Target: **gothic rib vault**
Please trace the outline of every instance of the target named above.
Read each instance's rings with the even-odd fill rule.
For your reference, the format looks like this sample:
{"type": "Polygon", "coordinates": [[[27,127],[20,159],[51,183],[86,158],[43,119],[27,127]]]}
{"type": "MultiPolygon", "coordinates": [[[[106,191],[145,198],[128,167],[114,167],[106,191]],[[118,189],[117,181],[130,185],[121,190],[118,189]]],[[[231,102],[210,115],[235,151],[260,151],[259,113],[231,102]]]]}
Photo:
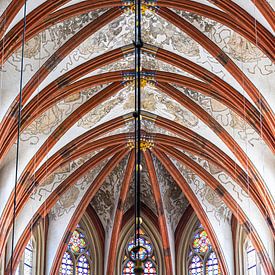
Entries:
{"type": "MultiPolygon", "coordinates": [[[[231,224],[233,217],[247,232],[261,260],[266,274],[274,273],[274,249],[275,145],[274,39],[273,1],[234,0],[197,1],[177,0],[148,0],[143,2],[143,39],[145,43],[142,53],[142,131],[143,143],[142,199],[144,210],[157,218],[165,256],[165,274],[176,274],[175,233],[189,204],[207,231],[219,258],[223,274],[234,274],[234,252],[231,224]]],[[[23,102],[17,192],[14,262],[18,263],[30,236],[33,225],[47,217],[49,224],[47,243],[46,274],[56,274],[65,249],[68,232],[72,232],[89,205],[93,208],[103,225],[105,237],[105,274],[113,274],[117,243],[123,218],[131,209],[133,201],[133,111],[134,107],[133,74],[134,59],[133,44],[133,2],[117,0],[93,1],[42,0],[28,2],[23,79],[23,102]]],[[[10,248],[13,213],[14,184],[21,53],[21,36],[23,25],[23,0],[0,0],[0,60],[1,64],[0,83],[0,256],[6,258],[6,271],[10,263],[10,248]]]]}

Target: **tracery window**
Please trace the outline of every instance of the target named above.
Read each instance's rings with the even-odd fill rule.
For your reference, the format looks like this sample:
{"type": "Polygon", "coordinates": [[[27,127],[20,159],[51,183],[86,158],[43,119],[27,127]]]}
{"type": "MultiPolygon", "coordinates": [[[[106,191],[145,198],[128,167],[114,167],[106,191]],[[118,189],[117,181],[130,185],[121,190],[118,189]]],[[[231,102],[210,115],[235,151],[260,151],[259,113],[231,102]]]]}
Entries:
{"type": "Polygon", "coordinates": [[[63,255],[62,262],[60,267],[59,274],[76,275],[91,275],[91,266],[92,264],[90,247],[88,243],[87,238],[83,229],[81,229],[79,225],[73,233],[69,242],[67,250],[63,255]]]}
{"type": "MultiPolygon", "coordinates": [[[[145,269],[144,270],[144,274],[153,275],[157,275],[157,268],[156,259],[154,253],[154,249],[153,245],[151,241],[142,229],[140,232],[140,240],[139,238],[140,245],[146,248],[148,254],[148,258],[147,260],[144,264],[145,269]]],[[[135,264],[134,263],[135,256],[133,252],[131,253],[132,249],[135,245],[135,241],[134,237],[132,237],[127,244],[125,251],[125,253],[122,268],[122,275],[130,275],[135,274],[134,271],[135,264]]],[[[140,252],[140,259],[144,259],[146,255],[146,251],[145,250],[140,252]]]]}
{"type": "Polygon", "coordinates": [[[246,266],[246,270],[245,274],[250,275],[263,275],[264,273],[264,272],[260,263],[257,253],[250,240],[248,239],[246,242],[245,253],[246,258],[245,260],[246,266]]]}
{"type": "Polygon", "coordinates": [[[15,274],[18,275],[24,274],[25,275],[32,275],[33,273],[33,265],[34,251],[33,242],[31,238],[25,248],[24,253],[15,274]]]}
{"type": "Polygon", "coordinates": [[[187,266],[189,275],[217,275],[221,274],[220,266],[216,255],[213,249],[209,239],[207,233],[202,226],[203,225],[198,225],[192,235],[192,238],[189,247],[189,251],[187,261],[188,265],[187,266]]]}

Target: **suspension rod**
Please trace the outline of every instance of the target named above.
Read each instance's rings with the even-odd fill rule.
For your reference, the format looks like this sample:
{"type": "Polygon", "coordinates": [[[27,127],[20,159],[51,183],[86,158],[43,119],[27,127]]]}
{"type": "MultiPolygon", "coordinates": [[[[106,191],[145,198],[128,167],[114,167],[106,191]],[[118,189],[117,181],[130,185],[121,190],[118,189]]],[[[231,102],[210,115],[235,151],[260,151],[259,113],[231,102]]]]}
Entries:
{"type": "Polygon", "coordinates": [[[141,193],[141,150],[140,146],[141,136],[141,51],[143,44],[141,34],[141,0],[135,0],[135,39],[134,43],[135,49],[135,110],[134,114],[135,120],[135,177],[135,234],[136,246],[139,247],[140,245],[139,239],[140,235],[140,228],[141,222],[140,218],[141,198],[140,199],[141,193]]]}

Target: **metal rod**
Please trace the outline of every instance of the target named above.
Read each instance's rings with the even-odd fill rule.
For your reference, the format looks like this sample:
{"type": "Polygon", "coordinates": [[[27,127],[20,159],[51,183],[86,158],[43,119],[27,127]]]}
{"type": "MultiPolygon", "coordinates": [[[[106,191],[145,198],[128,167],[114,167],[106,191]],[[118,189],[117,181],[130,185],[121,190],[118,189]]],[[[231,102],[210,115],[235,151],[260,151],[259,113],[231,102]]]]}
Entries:
{"type": "Polygon", "coordinates": [[[135,48],[135,116],[135,163],[135,208],[135,245],[139,247],[140,245],[139,241],[140,233],[140,209],[141,203],[140,205],[141,186],[140,188],[141,182],[141,150],[140,146],[141,136],[141,51],[143,44],[141,34],[141,0],[135,0],[135,40],[134,44],[135,48]]]}
{"type": "Polygon", "coordinates": [[[20,79],[19,94],[18,115],[17,136],[16,158],[15,169],[15,175],[14,192],[13,211],[12,230],[11,251],[10,272],[11,275],[13,274],[13,261],[14,251],[15,229],[15,225],[17,197],[17,188],[18,174],[19,164],[20,134],[21,124],[22,102],[23,80],[24,58],[25,39],[26,27],[26,22],[27,4],[27,0],[25,0],[24,9],[24,22],[22,36],[21,66],[20,73],[20,79]]]}

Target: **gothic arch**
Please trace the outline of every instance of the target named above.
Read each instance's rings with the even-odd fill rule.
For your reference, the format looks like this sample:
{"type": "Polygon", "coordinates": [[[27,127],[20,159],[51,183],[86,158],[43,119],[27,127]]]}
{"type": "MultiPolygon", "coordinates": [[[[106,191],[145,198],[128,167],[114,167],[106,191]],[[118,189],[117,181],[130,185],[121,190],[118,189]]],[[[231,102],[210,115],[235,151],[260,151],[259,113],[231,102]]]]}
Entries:
{"type": "MultiPolygon", "coordinates": [[[[143,219],[142,227],[146,234],[152,242],[154,248],[156,259],[157,265],[157,270],[158,274],[166,274],[165,270],[164,261],[164,254],[161,243],[161,237],[159,233],[159,232],[154,224],[146,214],[146,212],[142,211],[142,215],[143,219]]],[[[117,275],[121,275],[122,273],[122,267],[123,257],[125,253],[125,250],[129,241],[133,236],[132,223],[133,225],[133,220],[132,218],[126,222],[123,227],[121,231],[118,243],[119,250],[118,251],[116,259],[116,270],[115,274],[117,275]]],[[[151,215],[153,214],[152,212],[151,215]]]]}
{"type": "MultiPolygon", "coordinates": [[[[103,270],[103,258],[104,252],[103,254],[104,244],[102,238],[102,233],[100,230],[102,226],[94,210],[89,206],[79,222],[77,228],[74,230],[79,230],[84,234],[85,240],[87,243],[89,254],[84,254],[89,264],[91,274],[102,274],[103,270]]],[[[74,259],[74,267],[78,266],[76,262],[80,256],[76,256],[78,257],[74,259]]],[[[74,257],[73,253],[67,249],[65,253],[70,253],[71,257],[74,257]]]]}
{"type": "Polygon", "coordinates": [[[193,213],[188,220],[186,220],[183,230],[184,231],[179,232],[180,235],[178,243],[177,256],[177,273],[178,275],[182,275],[186,274],[187,266],[187,261],[186,261],[191,237],[192,237],[193,230],[198,221],[198,219],[195,213],[193,213]]]}
{"type": "MultiPolygon", "coordinates": [[[[223,273],[231,275],[244,272],[243,245],[248,235],[257,251],[267,274],[274,274],[274,176],[275,129],[274,108],[275,99],[272,89],[274,85],[274,46],[272,13],[275,7],[268,1],[218,0],[212,1],[190,0],[144,0],[142,4],[143,12],[142,89],[143,180],[144,185],[143,210],[148,231],[156,241],[163,275],[175,275],[183,253],[184,233],[188,234],[195,216],[192,207],[206,230],[220,259],[223,273]],[[227,245],[222,238],[221,232],[230,236],[227,245]]],[[[122,243],[120,231],[127,237],[133,215],[133,184],[132,178],[133,162],[133,71],[134,67],[132,38],[134,1],[108,0],[90,1],[46,0],[28,1],[25,52],[20,51],[23,26],[22,10],[25,0],[0,0],[0,194],[0,258],[2,273],[10,268],[10,254],[9,241],[14,218],[16,223],[14,253],[14,262],[18,263],[32,234],[38,232],[38,245],[42,250],[38,257],[37,274],[56,274],[69,236],[81,218],[84,227],[94,226],[97,230],[94,242],[105,262],[97,261],[100,275],[114,275],[119,270],[105,269],[109,262],[113,268],[117,249],[122,243]],[[21,54],[24,58],[22,123],[19,156],[20,168],[16,191],[17,201],[13,217],[15,159],[21,54]],[[35,227],[49,218],[47,228],[35,227]],[[92,214],[92,203],[97,215],[92,214]],[[54,232],[57,223],[60,230],[54,232]]]]}

